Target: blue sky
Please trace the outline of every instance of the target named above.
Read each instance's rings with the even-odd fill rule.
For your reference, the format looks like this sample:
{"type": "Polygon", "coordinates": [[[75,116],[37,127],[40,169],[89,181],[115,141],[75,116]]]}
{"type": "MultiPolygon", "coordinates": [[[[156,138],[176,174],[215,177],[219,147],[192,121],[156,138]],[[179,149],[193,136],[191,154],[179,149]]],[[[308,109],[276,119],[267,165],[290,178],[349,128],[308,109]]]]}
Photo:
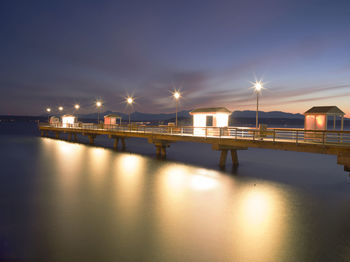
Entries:
{"type": "Polygon", "coordinates": [[[0,44],[0,114],[34,115],[43,113],[46,107],[56,108],[62,104],[68,111],[76,103],[80,103],[82,112],[93,112],[95,99],[103,99],[105,110],[122,111],[126,108],[123,99],[127,94],[134,94],[137,99],[136,110],[144,112],[174,112],[174,103],[169,94],[173,88],[180,88],[183,94],[181,109],[190,109],[202,106],[225,106],[232,110],[255,110],[255,98],[250,86],[255,79],[263,79],[265,86],[261,101],[261,109],[265,111],[277,110],[302,113],[313,105],[337,105],[350,116],[350,5],[348,1],[172,1],[1,1],[0,16],[0,30],[2,37],[0,44]]]}

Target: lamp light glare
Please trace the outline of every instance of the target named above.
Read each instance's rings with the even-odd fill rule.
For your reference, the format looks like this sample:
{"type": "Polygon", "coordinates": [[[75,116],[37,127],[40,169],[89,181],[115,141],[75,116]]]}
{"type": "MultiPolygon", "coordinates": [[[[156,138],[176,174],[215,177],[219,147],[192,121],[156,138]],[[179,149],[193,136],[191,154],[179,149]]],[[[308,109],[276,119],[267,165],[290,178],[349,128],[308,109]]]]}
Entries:
{"type": "Polygon", "coordinates": [[[128,97],[127,99],[127,103],[130,104],[132,104],[134,100],[132,97],[128,97]]]}
{"type": "Polygon", "coordinates": [[[60,110],[58,111],[63,111],[63,107],[61,106],[57,108],[60,110]]]}
{"type": "Polygon", "coordinates": [[[255,89],[258,93],[259,92],[263,89],[262,83],[260,82],[256,82],[255,85],[255,89]]]}
{"type": "Polygon", "coordinates": [[[102,102],[101,101],[97,101],[96,104],[97,107],[101,107],[102,106],[102,102]]]}
{"type": "Polygon", "coordinates": [[[48,113],[51,112],[51,108],[47,108],[46,110],[48,113]]]}
{"type": "Polygon", "coordinates": [[[79,103],[78,105],[77,103],[74,107],[76,107],[74,108],[78,110],[80,107],[79,103]]]}
{"type": "Polygon", "coordinates": [[[175,99],[179,99],[181,96],[180,92],[176,91],[175,91],[173,95],[175,99]]]}

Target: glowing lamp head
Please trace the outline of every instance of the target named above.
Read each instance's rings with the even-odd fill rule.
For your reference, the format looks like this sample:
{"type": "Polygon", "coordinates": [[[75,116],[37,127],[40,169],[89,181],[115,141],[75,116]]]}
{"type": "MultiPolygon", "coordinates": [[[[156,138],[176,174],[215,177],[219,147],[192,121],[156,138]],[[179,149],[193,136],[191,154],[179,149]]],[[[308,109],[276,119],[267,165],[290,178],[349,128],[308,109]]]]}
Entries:
{"type": "Polygon", "coordinates": [[[80,106],[81,105],[77,104],[74,106],[77,111],[80,107],[80,106]]]}
{"type": "Polygon", "coordinates": [[[134,100],[132,97],[128,97],[126,101],[127,101],[128,104],[132,104],[134,100]]]}
{"type": "Polygon", "coordinates": [[[59,107],[58,108],[59,111],[63,111],[63,107],[61,106],[59,107]]]}
{"type": "Polygon", "coordinates": [[[97,107],[101,107],[102,106],[102,102],[101,101],[97,101],[96,104],[97,107]]]}
{"type": "Polygon", "coordinates": [[[173,95],[176,100],[178,100],[181,96],[180,92],[176,91],[175,91],[173,95]]]}
{"type": "Polygon", "coordinates": [[[254,86],[256,91],[259,92],[263,89],[263,86],[261,82],[256,82],[254,86]]]}
{"type": "Polygon", "coordinates": [[[46,110],[49,114],[51,112],[51,108],[47,108],[46,110]]]}

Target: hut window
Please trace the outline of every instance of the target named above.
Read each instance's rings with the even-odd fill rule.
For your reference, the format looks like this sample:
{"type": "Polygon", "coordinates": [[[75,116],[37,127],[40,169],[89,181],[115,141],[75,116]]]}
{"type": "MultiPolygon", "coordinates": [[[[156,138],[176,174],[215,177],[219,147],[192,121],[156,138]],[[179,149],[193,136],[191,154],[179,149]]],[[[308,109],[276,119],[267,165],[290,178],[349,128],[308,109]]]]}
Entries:
{"type": "Polygon", "coordinates": [[[206,126],[209,126],[207,127],[212,126],[213,126],[213,116],[209,116],[209,114],[206,118],[206,126]]]}

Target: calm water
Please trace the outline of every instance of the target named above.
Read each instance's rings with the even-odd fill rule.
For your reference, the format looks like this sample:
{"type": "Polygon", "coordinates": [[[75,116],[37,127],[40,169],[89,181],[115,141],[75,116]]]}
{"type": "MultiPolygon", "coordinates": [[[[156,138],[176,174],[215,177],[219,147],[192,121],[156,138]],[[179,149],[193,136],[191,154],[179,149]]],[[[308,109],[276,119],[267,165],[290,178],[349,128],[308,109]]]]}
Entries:
{"type": "MultiPolygon", "coordinates": [[[[146,140],[127,140],[128,152],[122,153],[107,149],[34,136],[35,131],[26,134],[0,135],[0,260],[83,261],[302,261],[350,261],[350,178],[336,162],[336,157],[310,154],[251,149],[239,153],[241,164],[238,170],[218,171],[217,164],[219,155],[207,145],[179,143],[169,149],[168,162],[154,159],[155,150],[146,140]]],[[[99,137],[97,145],[111,146],[111,141],[99,137]]],[[[85,138],[79,137],[80,141],[87,142],[85,138]]]]}

